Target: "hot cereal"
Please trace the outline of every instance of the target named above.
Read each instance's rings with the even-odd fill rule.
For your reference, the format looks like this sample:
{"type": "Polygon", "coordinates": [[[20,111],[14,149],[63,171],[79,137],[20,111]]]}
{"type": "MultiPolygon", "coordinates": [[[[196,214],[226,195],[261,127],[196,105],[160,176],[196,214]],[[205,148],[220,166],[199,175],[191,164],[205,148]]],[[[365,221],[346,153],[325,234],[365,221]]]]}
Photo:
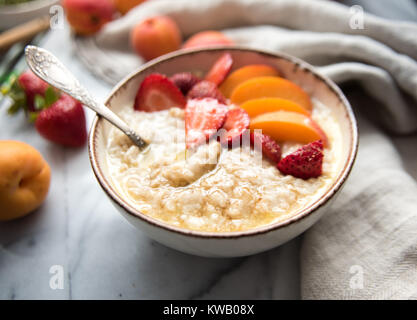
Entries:
{"type": "Polygon", "coordinates": [[[107,158],[113,184],[120,193],[124,194],[130,203],[141,212],[175,226],[195,230],[217,232],[229,232],[251,229],[273,222],[287,219],[322,196],[334,181],[339,170],[341,130],[328,107],[308,97],[301,88],[282,78],[271,76],[246,78],[239,82],[239,68],[228,77],[221,75],[214,79],[226,79],[220,88],[204,85],[205,80],[198,82],[192,89],[192,97],[184,95],[169,78],[162,75],[153,75],[152,81],[143,80],[134,108],[127,105],[119,115],[146,140],[150,142],[150,149],[142,153],[117,128],[111,128],[107,145],[107,158]],[[256,90],[252,89],[256,84],[257,78],[261,86],[256,90]],[[246,136],[246,144],[239,146],[246,136]],[[221,92],[222,87],[227,87],[227,92],[221,92]]]}

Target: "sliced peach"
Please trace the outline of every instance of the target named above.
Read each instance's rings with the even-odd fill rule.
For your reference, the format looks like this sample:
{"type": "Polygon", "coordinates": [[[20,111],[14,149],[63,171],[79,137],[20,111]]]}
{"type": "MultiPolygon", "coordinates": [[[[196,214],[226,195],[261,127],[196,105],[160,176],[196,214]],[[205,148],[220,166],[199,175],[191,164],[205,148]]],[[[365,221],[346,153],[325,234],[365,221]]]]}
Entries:
{"type": "Polygon", "coordinates": [[[283,98],[295,102],[310,112],[312,108],[311,101],[309,95],[304,90],[294,83],[286,79],[279,77],[258,77],[245,81],[233,90],[230,98],[232,103],[239,105],[249,100],[268,97],[283,98]]]}
{"type": "Polygon", "coordinates": [[[239,85],[244,82],[248,80],[256,77],[273,76],[277,76],[279,75],[278,71],[274,68],[270,66],[261,64],[256,64],[252,65],[248,65],[240,68],[231,73],[222,84],[219,88],[225,97],[229,98],[233,90],[239,85]]]}
{"type": "Polygon", "coordinates": [[[260,99],[249,100],[239,106],[246,111],[251,119],[261,114],[266,113],[278,111],[287,111],[300,113],[310,117],[310,113],[305,109],[296,103],[289,100],[278,98],[258,98],[260,99]]]}
{"type": "Polygon", "coordinates": [[[268,135],[277,141],[293,141],[303,143],[309,143],[318,140],[322,140],[324,145],[327,146],[327,137],[320,127],[309,117],[304,114],[286,111],[279,111],[275,112],[265,113],[256,117],[250,122],[250,130],[261,129],[263,133],[268,135]]]}

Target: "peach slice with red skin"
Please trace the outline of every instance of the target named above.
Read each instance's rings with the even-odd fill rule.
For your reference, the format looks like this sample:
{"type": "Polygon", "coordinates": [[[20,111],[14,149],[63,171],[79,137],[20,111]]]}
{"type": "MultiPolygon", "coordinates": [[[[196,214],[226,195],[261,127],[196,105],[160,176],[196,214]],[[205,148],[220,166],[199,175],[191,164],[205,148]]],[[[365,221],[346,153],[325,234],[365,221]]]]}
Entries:
{"type": "Polygon", "coordinates": [[[234,89],[242,83],[250,79],[259,77],[272,76],[279,76],[278,71],[274,68],[268,65],[258,64],[254,64],[252,65],[248,65],[240,68],[232,72],[221,85],[219,88],[225,97],[229,98],[231,95],[234,89]]]}
{"type": "Polygon", "coordinates": [[[279,77],[258,77],[245,81],[233,90],[230,98],[232,103],[240,105],[249,100],[261,98],[280,98],[289,100],[298,104],[310,112],[313,109],[309,95],[300,87],[294,83],[286,79],[279,77]]]}
{"type": "Polygon", "coordinates": [[[327,146],[327,139],[326,135],[316,122],[308,116],[300,113],[285,111],[278,111],[276,112],[264,113],[252,119],[250,126],[250,130],[261,129],[263,133],[270,136],[277,141],[292,141],[306,144],[318,140],[322,140],[324,146],[327,146]]]}
{"type": "Polygon", "coordinates": [[[255,99],[247,101],[239,106],[246,111],[251,119],[261,114],[266,113],[280,111],[287,111],[299,113],[303,114],[310,117],[310,113],[305,109],[296,103],[286,99],[276,98],[258,98],[260,99],[255,99]]]}

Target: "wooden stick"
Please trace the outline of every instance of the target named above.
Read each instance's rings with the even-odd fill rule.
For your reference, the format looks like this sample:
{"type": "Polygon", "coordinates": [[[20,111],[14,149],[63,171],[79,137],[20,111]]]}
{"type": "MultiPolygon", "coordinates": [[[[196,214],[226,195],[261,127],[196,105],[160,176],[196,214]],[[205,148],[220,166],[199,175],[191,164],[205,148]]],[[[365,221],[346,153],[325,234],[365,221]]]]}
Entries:
{"type": "Polygon", "coordinates": [[[35,19],[15,27],[4,32],[0,34],[0,50],[6,49],[15,43],[21,41],[26,40],[45,30],[49,28],[50,24],[50,16],[46,16],[35,19]]]}

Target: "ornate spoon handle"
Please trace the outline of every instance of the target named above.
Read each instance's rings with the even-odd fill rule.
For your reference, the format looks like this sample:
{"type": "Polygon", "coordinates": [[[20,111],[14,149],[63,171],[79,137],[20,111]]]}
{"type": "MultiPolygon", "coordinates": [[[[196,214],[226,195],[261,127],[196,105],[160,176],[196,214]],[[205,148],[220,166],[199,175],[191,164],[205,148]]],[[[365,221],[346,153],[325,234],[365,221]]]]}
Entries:
{"type": "Polygon", "coordinates": [[[34,46],[29,45],[25,49],[25,54],[27,63],[31,70],[39,77],[51,85],[68,94],[88,107],[117,127],[123,132],[141,149],[145,148],[148,144],[118,116],[103,104],[94,100],[90,94],[58,59],[47,50],[34,46]]]}

